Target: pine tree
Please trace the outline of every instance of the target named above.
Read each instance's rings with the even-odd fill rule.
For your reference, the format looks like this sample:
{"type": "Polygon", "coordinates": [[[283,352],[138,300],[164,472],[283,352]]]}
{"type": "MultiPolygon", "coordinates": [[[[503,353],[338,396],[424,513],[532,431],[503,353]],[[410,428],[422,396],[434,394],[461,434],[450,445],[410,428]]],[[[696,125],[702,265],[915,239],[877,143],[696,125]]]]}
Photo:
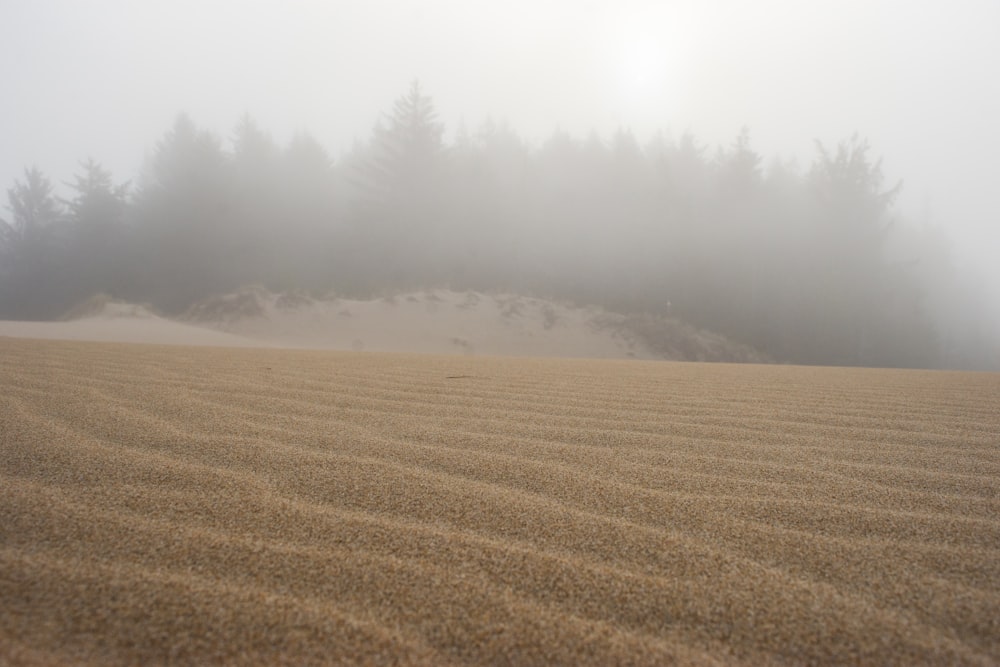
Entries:
{"type": "Polygon", "coordinates": [[[12,214],[10,222],[0,220],[0,316],[16,319],[44,319],[58,314],[67,305],[60,298],[61,269],[60,265],[61,235],[64,212],[54,195],[51,181],[36,167],[25,169],[24,179],[8,189],[8,208],[12,214]]]}
{"type": "Polygon", "coordinates": [[[149,163],[135,203],[136,223],[144,254],[139,260],[145,265],[141,277],[150,302],[168,312],[178,312],[206,295],[230,290],[239,286],[240,278],[236,273],[238,259],[232,251],[237,213],[234,200],[231,162],[215,135],[197,128],[187,115],[180,115],[158,146],[149,163]]]}
{"type": "Polygon", "coordinates": [[[834,154],[818,143],[818,154],[809,175],[814,202],[817,206],[815,218],[815,244],[812,270],[818,282],[814,294],[818,330],[812,340],[828,342],[818,345],[828,357],[822,361],[840,364],[869,364],[880,355],[877,333],[882,327],[888,297],[884,248],[891,223],[888,219],[889,210],[900,190],[901,183],[884,190],[880,159],[873,161],[868,157],[869,144],[856,136],[839,144],[834,154]]]}
{"type": "Polygon", "coordinates": [[[91,230],[114,227],[122,221],[127,205],[127,199],[130,183],[114,185],[111,173],[91,158],[81,164],[82,172],[76,175],[73,182],[68,185],[76,192],[76,196],[66,202],[69,212],[69,217],[73,224],[84,226],[91,230]]]}
{"type": "Polygon", "coordinates": [[[91,158],[81,164],[82,170],[69,185],[77,194],[67,202],[71,244],[69,262],[76,277],[76,298],[85,298],[99,292],[122,296],[127,292],[127,281],[122,271],[129,248],[126,237],[125,218],[128,207],[129,183],[114,185],[111,173],[91,158]]]}
{"type": "Polygon", "coordinates": [[[48,178],[37,167],[25,168],[23,182],[16,182],[14,186],[7,190],[8,200],[7,207],[13,215],[11,222],[2,221],[2,240],[7,252],[24,252],[41,244],[46,233],[51,229],[52,225],[62,218],[63,212],[53,193],[53,188],[48,178]]]}
{"type": "Polygon", "coordinates": [[[438,117],[430,97],[423,94],[419,82],[414,80],[408,93],[395,101],[392,112],[375,129],[371,156],[364,169],[368,186],[382,197],[394,198],[399,197],[408,198],[432,186],[440,168],[444,153],[443,136],[443,125],[437,121],[438,117]]]}

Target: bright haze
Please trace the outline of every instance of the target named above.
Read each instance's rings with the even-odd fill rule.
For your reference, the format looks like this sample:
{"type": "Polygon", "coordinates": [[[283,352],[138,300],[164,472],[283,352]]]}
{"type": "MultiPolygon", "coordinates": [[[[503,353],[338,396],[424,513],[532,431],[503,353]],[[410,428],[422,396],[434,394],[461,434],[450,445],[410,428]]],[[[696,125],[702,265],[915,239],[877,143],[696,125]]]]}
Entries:
{"type": "Polygon", "coordinates": [[[945,229],[959,263],[976,267],[995,308],[1000,290],[1000,198],[994,193],[1000,178],[1000,88],[995,79],[1000,67],[1000,4],[994,0],[921,1],[905,0],[614,1],[478,2],[468,1],[266,2],[186,0],[158,3],[123,0],[41,0],[0,5],[0,58],[5,102],[0,108],[0,181],[5,189],[30,165],[37,165],[57,183],[69,180],[83,158],[94,157],[121,181],[136,179],[146,158],[180,111],[224,139],[245,112],[283,144],[299,131],[311,132],[337,160],[357,142],[368,141],[374,125],[416,78],[433,101],[450,138],[463,126],[474,129],[489,118],[505,122],[532,145],[539,145],[558,128],[584,140],[592,131],[603,137],[628,128],[642,145],[660,131],[674,138],[688,131],[711,151],[731,144],[744,126],[764,162],[794,160],[805,171],[815,155],[815,141],[831,147],[854,134],[869,140],[874,158],[881,157],[887,185],[904,182],[897,208],[914,224],[928,223],[945,229]]]}

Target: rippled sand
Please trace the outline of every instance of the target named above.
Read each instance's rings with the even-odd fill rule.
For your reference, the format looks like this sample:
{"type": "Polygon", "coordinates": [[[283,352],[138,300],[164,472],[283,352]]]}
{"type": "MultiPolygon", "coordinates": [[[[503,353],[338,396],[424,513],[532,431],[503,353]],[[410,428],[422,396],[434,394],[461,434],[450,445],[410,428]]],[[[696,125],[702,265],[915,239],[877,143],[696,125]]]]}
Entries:
{"type": "Polygon", "coordinates": [[[0,339],[0,664],[307,664],[311,663],[432,664],[997,664],[1000,660],[1000,375],[990,374],[638,362],[506,359],[158,346],[0,339]]]}

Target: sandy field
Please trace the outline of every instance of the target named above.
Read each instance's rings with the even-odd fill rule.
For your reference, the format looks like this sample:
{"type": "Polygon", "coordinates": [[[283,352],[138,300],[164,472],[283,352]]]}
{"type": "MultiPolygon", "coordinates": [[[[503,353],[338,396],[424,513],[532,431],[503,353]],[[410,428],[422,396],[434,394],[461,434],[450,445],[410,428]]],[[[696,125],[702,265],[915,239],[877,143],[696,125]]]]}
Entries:
{"type": "Polygon", "coordinates": [[[0,664],[428,664],[594,665],[737,664],[1000,665],[1000,374],[987,374],[606,360],[540,359],[127,344],[0,338],[0,664]]]}

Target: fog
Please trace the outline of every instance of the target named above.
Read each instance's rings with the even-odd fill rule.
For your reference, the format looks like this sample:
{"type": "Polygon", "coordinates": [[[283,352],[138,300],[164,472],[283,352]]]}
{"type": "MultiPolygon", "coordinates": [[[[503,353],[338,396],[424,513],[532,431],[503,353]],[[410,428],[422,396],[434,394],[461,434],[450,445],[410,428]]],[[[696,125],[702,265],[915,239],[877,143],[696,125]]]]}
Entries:
{"type": "MultiPolygon", "coordinates": [[[[236,254],[256,270],[238,271],[159,294],[154,287],[131,294],[180,310],[206,286],[227,287],[239,278],[273,283],[270,287],[362,291],[398,287],[407,280],[478,289],[517,289],[623,309],[664,310],[761,347],[784,361],[982,366],[991,364],[990,339],[1000,318],[1000,200],[992,192],[998,180],[1000,93],[992,79],[1000,64],[1000,5],[994,2],[590,2],[199,2],[147,3],[69,0],[10,3],[0,5],[0,55],[6,104],[0,107],[0,183],[5,189],[25,180],[25,167],[38,166],[63,199],[72,200],[81,161],[92,157],[119,184],[130,181],[128,225],[145,229],[147,245],[175,242],[157,235],[177,213],[162,159],[181,112],[229,156],[242,119],[270,139],[279,152],[308,135],[329,155],[332,171],[328,202],[309,204],[309,233],[279,249],[293,257],[283,265],[317,266],[336,260],[342,269],[283,278],[260,247],[236,254]],[[836,258],[863,264],[870,247],[840,248],[804,223],[832,214],[806,199],[822,179],[817,140],[836,167],[839,145],[864,162],[863,174],[885,194],[903,185],[871,222],[873,228],[892,227],[877,249],[884,266],[913,266],[892,303],[861,303],[862,286],[852,286],[853,319],[869,308],[922,310],[922,317],[894,315],[876,355],[871,332],[841,320],[850,340],[829,355],[761,329],[766,314],[756,295],[734,287],[766,262],[788,271],[761,281],[772,287],[808,274],[798,263],[836,258]],[[379,161],[379,132],[416,79],[437,115],[451,171],[408,199],[370,174],[379,161]],[[739,146],[757,158],[751,204],[723,188],[725,165],[739,157],[739,146]],[[944,352],[915,339],[908,357],[887,353],[892,337],[913,327],[931,325],[944,352]],[[431,232],[411,223],[421,215],[448,229],[431,232]],[[643,159],[631,165],[613,157],[632,155],[631,141],[643,159]],[[467,214],[480,217],[472,227],[454,227],[467,214]],[[486,169],[491,178],[475,181],[476,169],[486,169]],[[803,257],[822,246],[829,256],[803,257]],[[324,243],[342,250],[326,257],[324,243]]],[[[796,328],[800,298],[831,299],[818,277],[814,291],[784,298],[771,314],[805,337],[821,320],[796,328]]],[[[278,225],[288,209],[254,200],[242,230],[278,225]]],[[[865,277],[886,284],[882,264],[871,260],[865,277]]],[[[135,246],[121,250],[138,263],[135,246]]]]}

